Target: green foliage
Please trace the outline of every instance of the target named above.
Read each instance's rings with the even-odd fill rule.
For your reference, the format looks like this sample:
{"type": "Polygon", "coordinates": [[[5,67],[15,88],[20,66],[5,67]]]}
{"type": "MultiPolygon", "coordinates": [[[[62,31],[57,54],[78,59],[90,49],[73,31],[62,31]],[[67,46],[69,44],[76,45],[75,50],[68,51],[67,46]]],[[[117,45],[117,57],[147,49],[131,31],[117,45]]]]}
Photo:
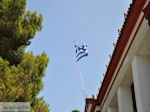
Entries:
{"type": "Polygon", "coordinates": [[[42,15],[35,12],[26,11],[26,0],[0,0],[0,78],[0,102],[30,102],[31,104],[31,108],[32,112],[49,112],[49,105],[44,101],[43,97],[41,98],[37,98],[37,96],[42,89],[43,87],[43,83],[42,79],[45,75],[45,72],[49,59],[45,53],[43,53],[40,55],[34,56],[33,52],[27,53],[25,53],[25,48],[29,45],[31,40],[35,35],[37,31],[41,31],[42,27],[42,22],[43,20],[42,15]]]}
{"type": "Polygon", "coordinates": [[[35,100],[33,106],[33,110],[35,110],[35,112],[49,112],[50,108],[49,110],[49,104],[46,103],[43,99],[43,97],[40,98],[36,99],[35,100]]]}
{"type": "Polygon", "coordinates": [[[32,102],[32,98],[33,98],[37,95],[38,95],[41,90],[42,90],[43,86],[42,77],[46,76],[45,75],[45,69],[47,65],[49,60],[44,52],[42,55],[39,55],[35,57],[32,52],[30,53],[28,53],[24,55],[21,63],[19,65],[18,63],[17,69],[18,67],[20,71],[20,75],[19,76],[22,81],[23,79],[23,82],[21,82],[23,87],[24,87],[24,91],[22,95],[16,100],[19,101],[28,101],[32,102]]]}
{"type": "MultiPolygon", "coordinates": [[[[31,105],[35,103],[37,98],[36,97],[42,89],[43,88],[43,84],[42,79],[45,75],[45,69],[47,65],[49,60],[45,53],[41,54],[43,55],[34,56],[32,52],[30,53],[28,53],[24,54],[22,59],[21,63],[16,66],[15,65],[11,66],[13,65],[10,66],[8,61],[4,60],[0,57],[0,97],[0,102],[11,102],[9,101],[16,102],[30,102],[31,104],[31,105]]],[[[44,106],[40,108],[49,107],[48,106],[46,103],[40,103],[43,102],[45,101],[43,101],[38,102],[44,106]],[[45,107],[44,105],[45,104],[45,107]]],[[[49,112],[47,111],[41,111],[44,112],[49,112]]],[[[40,111],[35,111],[38,112],[42,112],[40,111]]],[[[49,108],[45,108],[47,109],[49,108]]]]}
{"type": "Polygon", "coordinates": [[[81,112],[78,110],[74,110],[71,112],[81,112]]]}
{"type": "Polygon", "coordinates": [[[20,86],[20,82],[18,85],[18,79],[16,78],[18,74],[15,73],[19,72],[16,70],[18,70],[17,68],[13,66],[9,66],[9,62],[4,60],[1,57],[0,60],[0,78],[1,76],[0,81],[0,102],[14,101],[17,97],[23,93],[22,88],[20,86]]]}
{"type": "Polygon", "coordinates": [[[30,39],[32,39],[35,35],[36,32],[41,30],[42,28],[42,23],[43,19],[41,14],[39,14],[36,12],[31,13],[30,11],[25,12],[26,2],[26,0],[1,0],[0,3],[0,56],[1,56],[5,59],[9,60],[10,62],[10,64],[17,64],[20,62],[21,54],[22,54],[25,47],[30,44],[30,39]],[[15,58],[18,57],[18,60],[15,58]]]}

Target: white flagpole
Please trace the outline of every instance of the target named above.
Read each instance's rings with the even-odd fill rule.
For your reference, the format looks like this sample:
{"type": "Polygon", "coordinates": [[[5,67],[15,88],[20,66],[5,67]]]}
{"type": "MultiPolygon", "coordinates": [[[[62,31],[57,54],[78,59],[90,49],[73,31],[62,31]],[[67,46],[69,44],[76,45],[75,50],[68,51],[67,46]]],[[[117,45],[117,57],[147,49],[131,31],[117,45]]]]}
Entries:
{"type": "MultiPolygon", "coordinates": [[[[79,72],[80,79],[81,87],[83,92],[84,102],[85,100],[85,105],[86,107],[85,106],[86,112],[87,112],[86,100],[85,87],[84,89],[83,76],[81,70],[80,63],[78,62],[76,62],[76,66],[79,72]]],[[[72,42],[75,43],[75,41],[72,42]]]]}
{"type": "Polygon", "coordinates": [[[83,80],[83,76],[81,71],[80,64],[79,62],[75,62],[78,64],[76,64],[78,68],[80,78],[81,88],[82,86],[83,95],[85,103],[86,108],[85,106],[85,108],[86,112],[88,111],[88,109],[86,105],[86,97],[84,85],[83,80]]]}
{"type": "Polygon", "coordinates": [[[80,64],[81,63],[77,62],[78,72],[79,70],[80,81],[83,93],[84,101],[86,99],[85,88],[84,89],[83,77],[80,66],[80,64]]]}

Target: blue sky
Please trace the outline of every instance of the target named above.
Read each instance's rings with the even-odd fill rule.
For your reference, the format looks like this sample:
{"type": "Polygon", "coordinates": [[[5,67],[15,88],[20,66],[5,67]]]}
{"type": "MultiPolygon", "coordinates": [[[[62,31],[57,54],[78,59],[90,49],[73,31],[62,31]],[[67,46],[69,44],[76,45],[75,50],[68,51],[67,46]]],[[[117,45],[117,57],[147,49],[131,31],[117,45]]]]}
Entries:
{"type": "Polygon", "coordinates": [[[100,86],[100,82],[103,78],[102,73],[105,73],[106,69],[105,65],[109,63],[109,54],[112,54],[113,50],[113,46],[112,43],[117,41],[118,35],[117,30],[122,27],[124,20],[123,14],[128,11],[127,10],[132,0],[68,0],[27,0],[27,9],[33,11],[37,11],[43,14],[44,19],[43,24],[43,30],[37,33],[31,44],[27,49],[27,51],[33,51],[35,55],[40,54],[44,51],[46,52],[50,59],[49,65],[48,65],[46,73],[47,75],[44,79],[44,88],[40,94],[40,96],[44,96],[46,100],[50,105],[51,112],[70,112],[75,109],[79,110],[82,112],[84,111],[84,101],[80,81],[79,74],[76,67],[74,48],[74,44],[73,41],[76,41],[77,44],[82,44],[84,43],[88,45],[89,56],[84,58],[80,62],[83,75],[85,90],[86,94],[91,98],[92,94],[96,95],[100,86]]]}

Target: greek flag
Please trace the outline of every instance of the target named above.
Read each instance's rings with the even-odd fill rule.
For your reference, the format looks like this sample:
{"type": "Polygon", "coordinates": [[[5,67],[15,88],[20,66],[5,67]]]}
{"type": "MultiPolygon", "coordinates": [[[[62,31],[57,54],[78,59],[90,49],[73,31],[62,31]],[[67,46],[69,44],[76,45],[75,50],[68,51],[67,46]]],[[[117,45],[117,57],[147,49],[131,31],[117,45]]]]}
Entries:
{"type": "Polygon", "coordinates": [[[76,62],[77,62],[83,57],[88,56],[87,45],[84,44],[80,46],[75,45],[75,46],[76,51],[75,49],[76,56],[76,62]]]}

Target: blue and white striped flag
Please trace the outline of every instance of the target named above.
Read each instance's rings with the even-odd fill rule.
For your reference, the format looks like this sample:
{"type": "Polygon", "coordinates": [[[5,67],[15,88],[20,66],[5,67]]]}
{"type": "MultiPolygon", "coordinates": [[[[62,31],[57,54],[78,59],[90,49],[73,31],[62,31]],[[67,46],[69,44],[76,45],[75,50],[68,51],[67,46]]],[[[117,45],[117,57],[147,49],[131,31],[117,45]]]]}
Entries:
{"type": "Polygon", "coordinates": [[[76,62],[77,62],[83,57],[88,56],[87,45],[83,44],[84,45],[80,46],[75,45],[75,46],[76,51],[75,49],[76,56],[76,62]]]}

